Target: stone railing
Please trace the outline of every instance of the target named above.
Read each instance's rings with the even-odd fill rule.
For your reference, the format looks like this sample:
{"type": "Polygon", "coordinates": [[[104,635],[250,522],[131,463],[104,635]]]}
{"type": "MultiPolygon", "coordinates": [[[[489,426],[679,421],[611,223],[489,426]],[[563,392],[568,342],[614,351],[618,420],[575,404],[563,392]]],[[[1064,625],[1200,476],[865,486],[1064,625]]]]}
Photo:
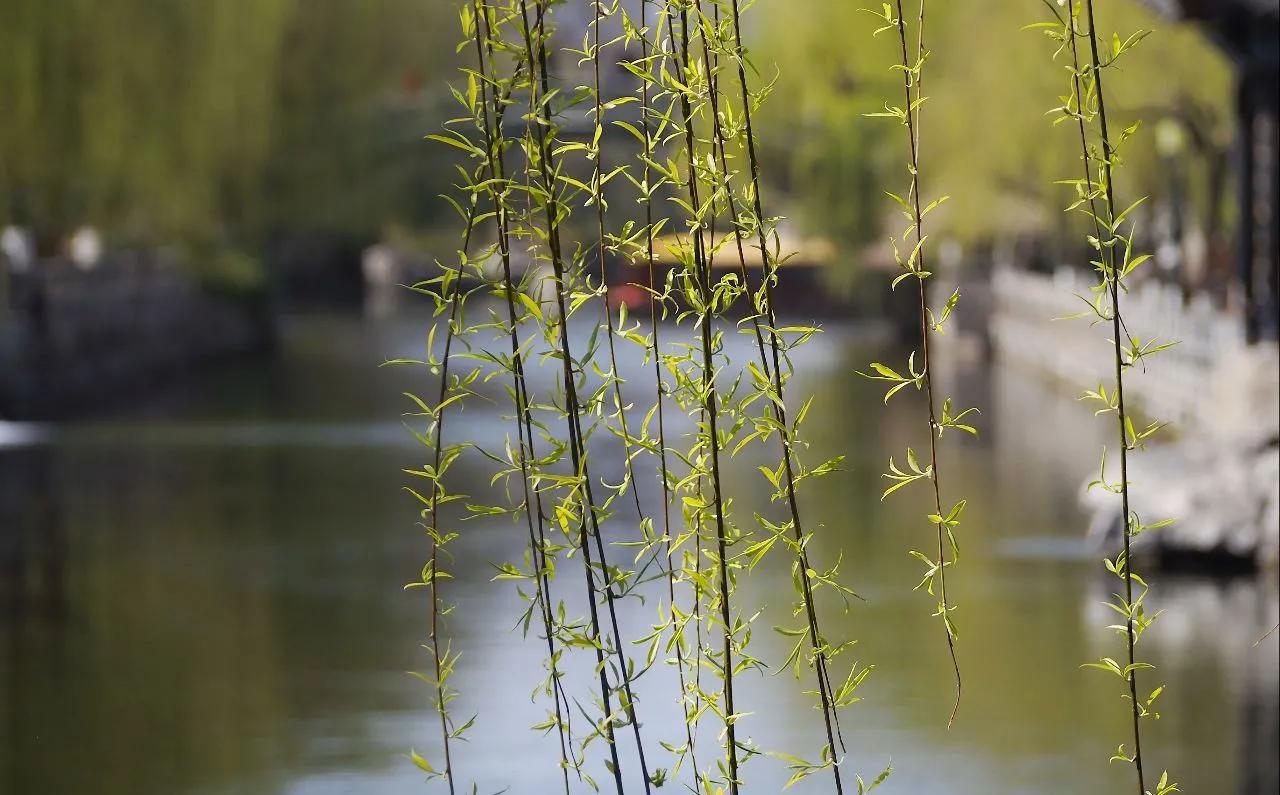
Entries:
{"type": "MultiPolygon", "coordinates": [[[[1129,461],[1130,481],[1139,485],[1130,507],[1144,518],[1177,517],[1175,524],[1139,538],[1133,554],[1152,555],[1168,566],[1188,565],[1199,571],[1225,568],[1275,569],[1280,558],[1280,466],[1275,439],[1280,432],[1280,355],[1274,342],[1248,345],[1241,320],[1212,306],[1203,296],[1185,303],[1178,288],[1146,281],[1122,297],[1122,316],[1129,333],[1144,341],[1179,342],[1126,374],[1126,399],[1136,415],[1148,414],[1172,423],[1176,431],[1129,461]]],[[[1110,390],[1114,380],[1111,324],[1079,319],[1049,320],[1085,311],[1096,320],[1089,306],[1074,294],[1090,298],[1091,278],[1065,268],[1049,276],[1003,268],[994,271],[989,329],[994,353],[1003,363],[1051,378],[1076,393],[1103,383],[1110,390]]],[[[1082,488],[1082,503],[1091,516],[1088,536],[1110,555],[1119,549],[1123,523],[1121,504],[1110,493],[1082,488]]]]}
{"type": "MultiPolygon", "coordinates": [[[[1141,283],[1122,297],[1122,316],[1129,333],[1145,341],[1178,343],[1148,360],[1148,366],[1135,368],[1126,376],[1127,391],[1142,411],[1171,422],[1181,430],[1212,435],[1265,437],[1278,431],[1276,403],[1280,395],[1276,344],[1248,345],[1240,319],[1218,309],[1203,295],[1186,302],[1176,286],[1151,281],[1141,283]]],[[[1027,366],[1079,390],[1113,382],[1110,324],[1090,324],[1091,276],[1063,267],[1051,276],[998,267],[993,276],[990,331],[993,348],[1001,359],[1027,366]],[[1089,317],[1054,320],[1086,312],[1089,317]]]]}

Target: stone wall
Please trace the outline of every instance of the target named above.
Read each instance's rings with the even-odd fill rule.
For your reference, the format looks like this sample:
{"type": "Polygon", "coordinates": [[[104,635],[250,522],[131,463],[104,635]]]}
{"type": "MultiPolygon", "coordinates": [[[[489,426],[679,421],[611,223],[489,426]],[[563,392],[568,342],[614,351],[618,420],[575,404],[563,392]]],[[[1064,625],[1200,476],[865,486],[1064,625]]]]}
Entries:
{"type": "MultiPolygon", "coordinates": [[[[1179,342],[1126,373],[1126,402],[1132,414],[1153,416],[1173,426],[1130,461],[1130,482],[1134,484],[1133,509],[1144,523],[1176,517],[1175,524],[1139,537],[1134,553],[1148,553],[1167,564],[1194,568],[1275,569],[1280,562],[1280,356],[1275,342],[1248,344],[1242,319],[1217,309],[1203,296],[1184,303],[1178,287],[1145,281],[1122,297],[1122,315],[1129,332],[1144,341],[1179,342]]],[[[1111,324],[1091,324],[1089,319],[1053,319],[1091,310],[1079,296],[1090,297],[1091,276],[1063,268],[1051,276],[997,267],[992,278],[991,312],[988,325],[993,353],[1003,364],[1054,380],[1075,394],[1114,382],[1111,324]]],[[[1105,491],[1082,489],[1082,501],[1093,517],[1087,534],[1110,553],[1120,545],[1123,523],[1119,501],[1105,491]]],[[[1109,478],[1118,477],[1113,448],[1109,478]]]]}
{"type": "Polygon", "coordinates": [[[202,359],[254,349],[270,341],[269,323],[259,301],[209,293],[171,257],[155,252],[135,252],[109,256],[89,271],[62,260],[43,260],[24,272],[12,273],[0,256],[0,398],[0,418],[21,419],[40,418],[84,410],[168,378],[202,359]]]}
{"type": "MultiPolygon", "coordinates": [[[[1232,439],[1275,437],[1280,430],[1280,358],[1275,343],[1247,344],[1242,319],[1215,308],[1207,296],[1200,295],[1185,304],[1179,287],[1150,281],[1141,283],[1122,297],[1122,314],[1129,332],[1145,341],[1178,341],[1175,346],[1148,359],[1148,366],[1126,373],[1126,390],[1136,407],[1173,424],[1182,433],[1232,439]]],[[[993,275],[990,332],[993,349],[1003,360],[1017,362],[1079,390],[1113,382],[1110,325],[1090,325],[1089,319],[1055,319],[1091,310],[1079,296],[1091,298],[1092,276],[1064,267],[1050,276],[998,267],[993,275]]]]}

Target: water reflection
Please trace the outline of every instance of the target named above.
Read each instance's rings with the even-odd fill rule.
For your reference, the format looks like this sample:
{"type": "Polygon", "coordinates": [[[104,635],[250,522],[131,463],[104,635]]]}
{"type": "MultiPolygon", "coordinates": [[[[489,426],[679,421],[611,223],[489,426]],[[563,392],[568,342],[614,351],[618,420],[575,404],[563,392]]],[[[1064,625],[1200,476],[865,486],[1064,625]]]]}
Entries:
{"type": "Polygon", "coordinates": [[[63,525],[58,516],[59,507],[52,489],[53,451],[44,446],[15,448],[0,456],[0,526],[6,529],[0,536],[0,611],[16,618],[30,612],[39,612],[55,620],[63,611],[66,551],[63,525]]]}
{"type": "MultiPolygon", "coordinates": [[[[129,413],[47,429],[46,438],[0,448],[0,793],[390,793],[427,791],[405,756],[411,746],[431,755],[436,741],[426,692],[403,672],[424,666],[425,600],[400,586],[416,578],[425,549],[412,503],[400,494],[400,467],[421,465],[422,450],[397,420],[404,390],[431,386],[424,373],[374,367],[379,360],[419,352],[426,336],[421,320],[400,315],[373,321],[334,316],[293,318],[277,365],[224,368],[129,413]]],[[[804,497],[806,514],[827,522],[813,552],[828,562],[843,550],[845,573],[866,602],[828,615],[829,633],[858,637],[857,659],[878,666],[860,703],[844,718],[852,765],[869,774],[893,759],[892,793],[1127,793],[1129,772],[1104,760],[1125,736],[1125,709],[1109,679],[1079,670],[1080,661],[1115,648],[1100,607],[1107,584],[1096,561],[1078,546],[1077,488],[1097,456],[1090,421],[1080,407],[1010,373],[962,372],[955,388],[987,407],[984,437],[949,448],[947,489],[970,498],[964,560],[953,579],[967,689],[956,729],[945,730],[951,687],[941,634],[927,597],[910,592],[918,570],[904,550],[931,537],[908,500],[879,502],[880,461],[920,441],[918,416],[904,400],[885,413],[874,390],[851,373],[883,346],[864,329],[836,325],[801,354],[796,389],[819,394],[809,420],[813,460],[844,452],[848,471],[821,481],[804,497]]],[[[1152,599],[1168,612],[1147,646],[1166,683],[1165,718],[1151,728],[1153,761],[1176,771],[1188,792],[1275,792],[1277,637],[1251,646],[1277,619],[1274,583],[1161,578],[1152,599]]],[[[481,715],[471,742],[460,749],[456,768],[486,791],[549,792],[556,786],[553,741],[525,729],[544,715],[528,695],[541,675],[540,646],[511,629],[520,605],[511,588],[490,583],[491,562],[520,558],[523,530],[504,521],[468,523],[456,551],[454,644],[463,654],[457,710],[481,715]]],[[[790,678],[748,675],[742,681],[743,729],[765,747],[805,753],[819,745],[818,724],[790,678]]],[[[750,581],[742,598],[765,606],[754,648],[774,662],[786,655],[783,640],[764,628],[787,620],[787,569],[777,565],[750,581]]],[[[680,736],[673,671],[657,668],[639,688],[649,741],[680,736]]],[[[741,513],[766,511],[750,455],[733,462],[727,477],[741,513]]],[[[476,401],[457,427],[486,444],[499,444],[507,432],[499,409],[476,401]]],[[[754,792],[777,792],[787,775],[781,762],[764,758],[747,767],[754,792]]],[[[581,581],[566,570],[555,584],[571,613],[582,610],[581,581]]],[[[653,375],[629,354],[622,367],[640,394],[653,375]]],[[[644,627],[653,602],[625,606],[627,623],[644,627]]],[[[483,483],[488,469],[476,460],[457,471],[483,483]]],[[[555,373],[545,368],[531,374],[537,388],[549,388],[555,373]]],[[[608,531],[620,538],[633,531],[619,520],[608,531]]],[[[576,654],[571,672],[581,674],[590,661],[576,654]]],[[[708,749],[717,741],[710,726],[700,739],[708,749]]],[[[727,337],[746,356],[751,341],[727,337]]],[[[817,780],[799,792],[826,792],[817,780]]]]}

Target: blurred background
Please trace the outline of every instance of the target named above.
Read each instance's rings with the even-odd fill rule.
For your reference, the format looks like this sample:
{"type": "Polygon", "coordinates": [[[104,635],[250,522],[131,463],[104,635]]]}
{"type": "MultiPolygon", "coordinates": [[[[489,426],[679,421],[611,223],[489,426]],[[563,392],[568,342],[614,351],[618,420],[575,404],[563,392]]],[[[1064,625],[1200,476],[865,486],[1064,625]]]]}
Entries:
{"type": "MultiPolygon", "coordinates": [[[[430,373],[378,365],[423,351],[433,306],[401,288],[455,255],[459,225],[443,200],[456,160],[423,137],[452,116],[457,10],[446,0],[0,0],[0,794],[433,792],[407,758],[410,747],[432,758],[438,742],[427,690],[403,672],[427,667],[427,600],[400,587],[416,579],[428,547],[400,469],[422,466],[427,454],[401,422],[405,391],[430,394],[430,373]]],[[[871,39],[874,18],[836,0],[760,1],[748,15],[752,61],[775,88],[759,122],[769,212],[784,215],[783,245],[799,252],[783,281],[787,315],[825,328],[798,359],[793,394],[819,394],[809,421],[814,456],[849,455],[848,466],[810,492],[805,510],[827,522],[815,545],[868,601],[829,618],[832,634],[859,637],[858,660],[879,666],[846,722],[851,767],[873,775],[892,759],[889,793],[1125,793],[1130,771],[1105,760],[1125,736],[1126,709],[1111,681],[1078,665],[1115,650],[1100,559],[1118,543],[1118,506],[1084,494],[1112,429],[1074,398],[1105,376],[1110,349],[1102,330],[1049,319],[1072,313],[1091,279],[1082,219],[1061,212],[1079,165],[1070,127],[1049,122],[1068,77],[1043,35],[1021,29],[1048,13],[1032,0],[931,5],[925,192],[952,196],[933,218],[939,290],[965,295],[937,363],[947,391],[983,408],[982,437],[947,446],[948,489],[969,499],[963,561],[953,579],[967,692],[956,728],[945,730],[951,688],[942,640],[906,549],[927,541],[911,499],[880,503],[881,462],[920,436],[918,404],[880,405],[880,392],[852,370],[906,355],[914,316],[887,291],[895,266],[885,238],[901,224],[882,192],[906,186],[902,139],[893,125],[865,117],[898,91],[893,41],[871,39]]],[[[1101,9],[1103,30],[1156,30],[1111,76],[1109,105],[1118,126],[1144,121],[1126,152],[1120,195],[1151,197],[1138,213],[1141,247],[1156,256],[1126,300],[1134,333],[1183,341],[1131,380],[1139,410],[1173,422],[1161,443],[1138,457],[1134,479],[1141,512],[1180,520],[1142,545],[1162,618],[1144,643],[1167,688],[1149,752],[1191,792],[1257,794],[1280,790],[1277,635],[1278,484],[1277,231],[1277,6],[1275,0],[1117,0],[1101,9]]],[[[527,696],[541,675],[538,649],[511,628],[520,607],[513,589],[488,582],[495,562],[520,558],[518,527],[473,520],[456,546],[454,647],[462,652],[457,710],[481,715],[455,766],[484,791],[553,792],[554,740],[525,729],[544,715],[527,696]]],[[[746,679],[747,732],[764,746],[806,754],[820,744],[809,705],[786,676],[746,679]]],[[[672,740],[681,734],[670,671],[658,670],[640,688],[647,732],[672,740]]],[[[507,426],[496,381],[494,406],[471,406],[458,426],[472,439],[499,443],[507,426]]],[[[769,614],[785,615],[786,569],[778,566],[744,586],[769,614]]],[[[744,455],[727,475],[742,510],[760,509],[754,459],[744,455]]],[[[788,774],[778,760],[754,760],[748,770],[755,791],[776,792],[788,774]]],[[[621,362],[638,404],[654,388],[638,355],[621,362]]],[[[454,470],[481,490],[490,472],[477,460],[454,470]]],[[[755,638],[762,657],[786,656],[778,637],[755,638]]],[[[566,40],[581,40],[580,17],[563,10],[566,40]]],[[[534,387],[550,389],[555,373],[535,367],[534,387]]],[[[735,362],[752,353],[729,334],[735,362]]]]}

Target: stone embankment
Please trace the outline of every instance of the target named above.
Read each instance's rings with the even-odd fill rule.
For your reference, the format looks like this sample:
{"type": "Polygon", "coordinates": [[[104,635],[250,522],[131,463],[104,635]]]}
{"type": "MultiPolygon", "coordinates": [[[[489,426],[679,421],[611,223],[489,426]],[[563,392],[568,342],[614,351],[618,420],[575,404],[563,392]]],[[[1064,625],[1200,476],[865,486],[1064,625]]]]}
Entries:
{"type": "Polygon", "coordinates": [[[205,289],[171,257],[154,251],[109,255],[89,270],[63,260],[46,260],[15,269],[0,254],[0,419],[38,419],[88,409],[168,378],[202,360],[268,346],[272,335],[264,300],[221,294],[205,289]]]}
{"type": "MultiPolygon", "coordinates": [[[[1145,343],[1178,342],[1126,375],[1126,397],[1138,420],[1147,415],[1171,423],[1164,439],[1131,457],[1130,481],[1135,484],[1133,508],[1144,524],[1175,517],[1175,524],[1139,536],[1137,550],[1171,565],[1236,569],[1275,569],[1280,555],[1280,353],[1275,342],[1246,343],[1242,320],[1216,308],[1203,295],[1185,303],[1178,287],[1146,281],[1127,293],[1123,306],[1126,327],[1145,343]]],[[[1078,393],[1112,383],[1110,330],[1083,320],[1050,320],[1090,310],[1076,295],[1089,297],[1090,277],[1065,268],[1050,276],[998,268],[992,278],[989,330],[993,352],[1003,363],[1036,373],[1078,393]]],[[[1108,551],[1118,547],[1123,526],[1119,501],[1105,491],[1084,489],[1082,501],[1092,516],[1088,536],[1108,551]]],[[[1114,449],[1108,471],[1109,480],[1120,477],[1114,449]]]]}

